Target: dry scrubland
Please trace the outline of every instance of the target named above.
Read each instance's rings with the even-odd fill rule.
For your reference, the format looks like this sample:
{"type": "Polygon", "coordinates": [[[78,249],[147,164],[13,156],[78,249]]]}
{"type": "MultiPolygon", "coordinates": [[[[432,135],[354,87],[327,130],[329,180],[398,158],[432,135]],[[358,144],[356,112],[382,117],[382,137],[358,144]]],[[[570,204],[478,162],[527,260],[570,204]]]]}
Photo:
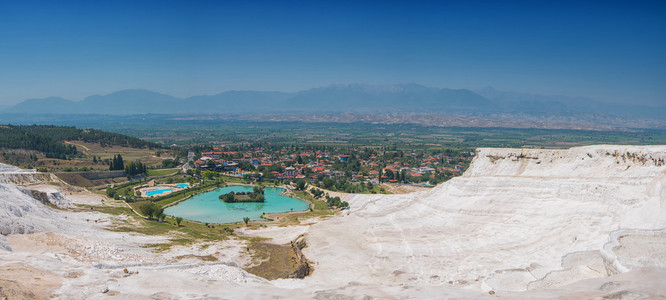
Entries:
{"type": "Polygon", "coordinates": [[[587,298],[604,297],[617,299],[666,296],[666,160],[666,146],[590,146],[562,150],[480,149],[466,174],[429,190],[399,195],[345,195],[352,208],[333,217],[286,227],[250,228],[236,231],[242,237],[173,246],[159,252],[145,245],[168,243],[172,235],[147,235],[106,230],[120,224],[131,225],[138,220],[126,214],[108,214],[76,207],[81,204],[98,207],[121,205],[94,195],[73,190],[47,174],[36,175],[5,167],[0,177],[0,291],[11,297],[86,299],[105,298],[111,295],[127,298],[267,298],[342,299],[349,296],[356,298],[537,298],[587,298]],[[244,271],[254,264],[248,245],[257,242],[288,245],[300,236],[309,244],[302,252],[314,268],[312,274],[304,279],[280,279],[269,281],[244,271]]]}
{"type": "Polygon", "coordinates": [[[157,150],[145,148],[136,148],[112,145],[102,147],[99,143],[88,143],[80,141],[67,141],[66,144],[74,145],[80,153],[85,155],[81,157],[75,157],[69,160],[47,158],[42,154],[31,150],[9,149],[2,150],[8,153],[8,159],[6,160],[0,155],[0,162],[10,163],[24,167],[37,168],[44,167],[51,171],[58,172],[62,172],[69,169],[76,171],[82,168],[86,168],[92,171],[104,171],[109,169],[109,165],[103,163],[102,161],[106,159],[112,159],[115,155],[120,154],[126,162],[139,160],[148,167],[162,167],[162,160],[167,157],[157,157],[155,154],[157,150]],[[93,155],[101,160],[97,163],[93,163],[93,155]],[[35,162],[28,156],[34,155],[38,158],[35,162]]]}

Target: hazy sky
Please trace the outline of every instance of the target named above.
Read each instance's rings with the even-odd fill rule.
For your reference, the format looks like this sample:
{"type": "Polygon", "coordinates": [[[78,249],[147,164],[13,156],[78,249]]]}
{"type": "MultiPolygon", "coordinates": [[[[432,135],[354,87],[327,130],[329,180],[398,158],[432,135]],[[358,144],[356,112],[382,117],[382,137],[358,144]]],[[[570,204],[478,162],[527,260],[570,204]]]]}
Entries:
{"type": "Polygon", "coordinates": [[[351,2],[335,1],[261,2],[239,1],[137,1],[0,1],[0,104],[13,104],[28,98],[55,96],[76,100],[94,94],[107,94],[120,89],[144,88],[180,97],[215,93],[235,89],[293,91],[341,83],[391,84],[412,82],[434,87],[477,88],[492,86],[501,90],[590,97],[602,101],[666,105],[666,1],[628,1],[622,5],[614,1],[592,2],[532,1],[505,3],[501,1],[413,1],[351,2]]]}

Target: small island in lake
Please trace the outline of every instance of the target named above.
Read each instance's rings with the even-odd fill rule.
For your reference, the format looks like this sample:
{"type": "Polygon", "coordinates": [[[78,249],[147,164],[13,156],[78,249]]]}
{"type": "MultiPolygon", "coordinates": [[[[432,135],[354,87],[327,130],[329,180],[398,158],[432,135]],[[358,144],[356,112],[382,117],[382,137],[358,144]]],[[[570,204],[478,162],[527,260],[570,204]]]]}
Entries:
{"type": "Polygon", "coordinates": [[[219,199],[227,203],[232,203],[255,202],[265,202],[264,191],[263,187],[254,187],[253,192],[239,192],[235,193],[233,191],[219,196],[219,199]]]}

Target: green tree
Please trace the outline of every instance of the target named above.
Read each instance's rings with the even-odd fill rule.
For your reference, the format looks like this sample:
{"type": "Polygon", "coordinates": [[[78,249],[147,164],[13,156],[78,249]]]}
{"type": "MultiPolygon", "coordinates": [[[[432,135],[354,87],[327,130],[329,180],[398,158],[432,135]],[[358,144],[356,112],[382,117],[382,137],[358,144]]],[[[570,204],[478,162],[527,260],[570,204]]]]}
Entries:
{"type": "Polygon", "coordinates": [[[154,213],[156,209],[156,205],[152,203],[146,203],[139,206],[139,208],[140,212],[149,219],[152,219],[154,213]]]}
{"type": "Polygon", "coordinates": [[[125,171],[128,177],[140,174],[145,174],[147,171],[146,167],[143,163],[139,162],[130,162],[125,167],[125,171]]]}
{"type": "Polygon", "coordinates": [[[235,196],[233,192],[231,192],[222,196],[224,202],[233,203],[235,202],[235,196]]]}
{"type": "Polygon", "coordinates": [[[124,163],[122,156],[119,154],[118,154],[114,156],[111,162],[109,170],[125,170],[124,163]]]}
{"type": "Polygon", "coordinates": [[[315,198],[320,198],[324,193],[323,191],[318,189],[312,188],[311,188],[310,192],[312,193],[315,198]]]}
{"type": "Polygon", "coordinates": [[[211,160],[209,160],[206,162],[206,166],[211,169],[212,169],[216,168],[216,164],[215,161],[211,160]]]}
{"type": "Polygon", "coordinates": [[[158,209],[157,207],[153,213],[153,214],[155,218],[156,219],[161,222],[162,221],[163,221],[166,215],[164,213],[164,209],[160,207],[158,209]]]}
{"type": "Polygon", "coordinates": [[[212,180],[218,173],[214,171],[206,170],[202,172],[202,176],[207,179],[210,180],[212,180]]]}
{"type": "Polygon", "coordinates": [[[332,189],[336,181],[330,178],[324,178],[323,181],[324,188],[328,189],[332,189]]]}
{"type": "Polygon", "coordinates": [[[111,187],[107,187],[106,192],[107,197],[112,198],[113,198],[116,193],[115,189],[114,189],[111,187]]]}
{"type": "Polygon", "coordinates": [[[301,179],[297,179],[295,182],[296,186],[296,190],[297,190],[301,191],[305,189],[306,185],[306,184],[305,180],[301,179]]]}
{"type": "Polygon", "coordinates": [[[270,171],[266,171],[262,172],[264,180],[268,181],[273,180],[276,178],[274,174],[270,171]]]}
{"type": "Polygon", "coordinates": [[[175,218],[177,226],[180,227],[180,225],[183,219],[182,217],[176,217],[176,220],[175,218]]]}
{"type": "Polygon", "coordinates": [[[243,223],[244,222],[246,226],[248,226],[250,219],[249,217],[244,217],[243,219],[243,223]]]}

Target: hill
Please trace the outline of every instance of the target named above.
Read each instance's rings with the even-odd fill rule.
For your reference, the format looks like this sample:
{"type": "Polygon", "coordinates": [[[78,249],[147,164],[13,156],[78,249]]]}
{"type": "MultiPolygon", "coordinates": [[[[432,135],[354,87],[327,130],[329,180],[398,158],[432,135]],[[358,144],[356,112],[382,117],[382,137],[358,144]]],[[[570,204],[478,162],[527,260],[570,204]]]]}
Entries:
{"type": "Polygon", "coordinates": [[[74,127],[62,126],[32,125],[25,126],[19,125],[5,125],[0,127],[0,148],[34,150],[45,153],[47,157],[58,158],[64,158],[79,153],[74,145],[67,145],[62,142],[67,141],[78,141],[98,143],[105,145],[118,145],[136,148],[161,148],[159,144],[149,142],[136,138],[120,134],[107,132],[94,129],[78,129],[74,127]]]}
{"type": "Polygon", "coordinates": [[[497,91],[491,88],[474,91],[463,89],[435,88],[414,84],[376,85],[346,84],[311,89],[292,93],[257,91],[229,91],[214,95],[195,96],[183,99],[146,90],[125,90],[105,95],[90,96],[79,102],[53,97],[41,99],[29,99],[5,110],[4,113],[19,114],[96,114],[119,115],[160,114],[186,114],[193,115],[279,113],[342,113],[346,112],[365,113],[425,113],[505,115],[510,113],[518,119],[525,115],[552,118],[559,115],[561,120],[572,116],[585,119],[592,115],[598,117],[607,114],[635,118],[655,118],[661,120],[666,113],[666,106],[652,107],[635,105],[609,104],[582,97],[549,96],[497,91]]]}
{"type": "Polygon", "coordinates": [[[29,99],[3,110],[8,113],[35,114],[45,113],[60,114],[65,114],[69,112],[77,110],[78,103],[76,102],[57,97],[47,97],[49,98],[35,99],[29,99]]]}

